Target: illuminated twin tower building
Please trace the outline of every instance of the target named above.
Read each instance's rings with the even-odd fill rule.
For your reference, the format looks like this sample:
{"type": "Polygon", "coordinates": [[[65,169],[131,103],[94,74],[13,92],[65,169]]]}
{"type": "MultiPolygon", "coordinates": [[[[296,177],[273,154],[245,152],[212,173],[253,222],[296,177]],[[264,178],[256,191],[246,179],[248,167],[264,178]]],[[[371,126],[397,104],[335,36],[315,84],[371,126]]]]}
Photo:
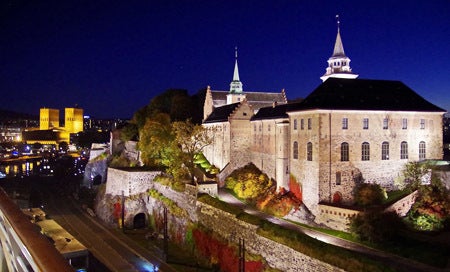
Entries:
{"type": "Polygon", "coordinates": [[[50,145],[57,145],[63,142],[70,143],[70,134],[78,133],[83,131],[83,109],[74,107],[76,108],[65,108],[64,126],[60,126],[60,112],[58,109],[44,108],[40,108],[40,123],[39,130],[29,130],[23,132],[23,140],[28,144],[40,143],[50,145]]]}

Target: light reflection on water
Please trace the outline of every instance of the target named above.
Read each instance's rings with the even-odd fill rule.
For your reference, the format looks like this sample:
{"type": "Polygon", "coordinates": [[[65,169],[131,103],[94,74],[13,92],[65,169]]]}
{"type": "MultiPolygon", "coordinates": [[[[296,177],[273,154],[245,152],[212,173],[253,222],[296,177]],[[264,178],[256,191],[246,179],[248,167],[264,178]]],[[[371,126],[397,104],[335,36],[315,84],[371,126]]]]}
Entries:
{"type": "Polygon", "coordinates": [[[4,173],[8,177],[30,176],[38,173],[41,162],[40,161],[28,162],[30,161],[26,161],[22,162],[8,162],[8,163],[4,165],[0,165],[0,172],[4,173]]]}

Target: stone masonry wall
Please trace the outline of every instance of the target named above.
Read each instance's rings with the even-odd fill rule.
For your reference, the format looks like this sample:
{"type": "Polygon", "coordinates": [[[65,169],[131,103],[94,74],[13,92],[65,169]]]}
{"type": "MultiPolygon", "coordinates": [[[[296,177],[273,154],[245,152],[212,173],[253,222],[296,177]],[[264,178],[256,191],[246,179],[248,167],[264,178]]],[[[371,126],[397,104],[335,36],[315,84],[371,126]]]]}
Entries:
{"type": "Polygon", "coordinates": [[[212,230],[227,240],[237,244],[240,238],[245,240],[246,251],[257,255],[261,255],[271,267],[284,271],[309,271],[313,272],[320,271],[345,271],[338,268],[305,255],[294,250],[288,247],[261,236],[256,233],[257,227],[239,220],[233,215],[200,202],[197,202],[199,222],[203,225],[212,230]]]}
{"type": "MultiPolygon", "coordinates": [[[[142,172],[128,172],[128,175],[125,171],[111,168],[108,174],[107,189],[105,195],[105,199],[112,199],[111,203],[117,200],[122,190],[121,186],[127,186],[130,179],[133,184],[133,179],[138,178],[138,185],[141,180],[147,178],[146,188],[156,190],[176,203],[178,207],[186,210],[190,221],[199,223],[208,228],[227,241],[238,244],[239,238],[245,239],[246,250],[250,253],[262,256],[271,267],[284,271],[344,271],[340,269],[328,264],[312,258],[257,234],[257,226],[252,225],[239,220],[234,216],[221,210],[197,201],[196,191],[189,185],[185,192],[178,192],[173,190],[167,186],[154,182],[152,178],[153,174],[146,175],[142,172]],[[108,186],[109,182],[113,183],[108,186]]],[[[139,213],[144,213],[161,218],[162,207],[159,202],[152,198],[139,193],[141,197],[137,198],[127,198],[126,203],[126,207],[125,226],[131,227],[134,216],[139,213]]],[[[171,239],[181,239],[187,227],[187,223],[186,219],[178,218],[169,214],[169,227],[177,237],[171,237],[171,239]]],[[[107,219],[111,224],[112,216],[104,213],[100,217],[107,219]]],[[[130,192],[136,192],[141,191],[145,188],[139,185],[139,187],[130,192]]],[[[104,212],[108,207],[103,207],[104,212]]],[[[112,206],[108,209],[112,212],[112,206]]]]}
{"type": "Polygon", "coordinates": [[[106,194],[117,196],[123,195],[127,197],[133,195],[135,195],[146,192],[153,187],[153,179],[157,176],[161,174],[161,171],[129,171],[120,169],[112,168],[108,168],[107,177],[106,190],[106,194]]]}

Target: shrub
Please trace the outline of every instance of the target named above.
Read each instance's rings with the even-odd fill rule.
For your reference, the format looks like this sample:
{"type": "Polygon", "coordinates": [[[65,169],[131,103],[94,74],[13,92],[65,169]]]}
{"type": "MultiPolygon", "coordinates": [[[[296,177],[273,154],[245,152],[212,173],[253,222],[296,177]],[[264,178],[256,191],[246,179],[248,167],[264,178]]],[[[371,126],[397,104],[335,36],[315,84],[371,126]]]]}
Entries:
{"type": "Polygon", "coordinates": [[[354,198],[355,200],[355,204],[365,207],[373,205],[378,205],[382,203],[384,198],[385,198],[385,194],[382,189],[378,184],[373,184],[363,183],[358,185],[355,189],[355,194],[354,198]]]}
{"type": "Polygon", "coordinates": [[[369,211],[359,214],[351,220],[350,229],[352,233],[362,241],[366,241],[378,243],[383,243],[395,239],[398,235],[400,231],[404,229],[404,224],[395,212],[388,212],[384,213],[379,211],[372,210],[374,211],[369,211]]]}
{"type": "Polygon", "coordinates": [[[247,200],[250,202],[254,202],[260,197],[265,195],[275,184],[273,180],[268,178],[268,176],[262,173],[256,166],[252,164],[248,164],[242,168],[235,170],[226,180],[226,187],[232,190],[236,195],[238,197],[242,199],[247,200]]]}

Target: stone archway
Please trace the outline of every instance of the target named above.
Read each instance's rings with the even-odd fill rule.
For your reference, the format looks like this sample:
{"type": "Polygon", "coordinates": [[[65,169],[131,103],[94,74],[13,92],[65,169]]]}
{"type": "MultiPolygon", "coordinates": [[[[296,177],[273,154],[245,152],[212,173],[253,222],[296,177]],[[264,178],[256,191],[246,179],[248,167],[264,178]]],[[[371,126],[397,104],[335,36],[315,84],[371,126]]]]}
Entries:
{"type": "Polygon", "coordinates": [[[139,213],[135,215],[133,221],[133,228],[136,229],[141,229],[146,227],[146,217],[145,213],[139,213]]]}
{"type": "Polygon", "coordinates": [[[102,176],[98,174],[99,175],[96,175],[93,179],[93,184],[94,186],[101,185],[102,181],[102,176]]]}
{"type": "Polygon", "coordinates": [[[333,203],[339,204],[340,202],[341,204],[342,198],[342,194],[338,191],[334,193],[333,196],[333,203]]]}

